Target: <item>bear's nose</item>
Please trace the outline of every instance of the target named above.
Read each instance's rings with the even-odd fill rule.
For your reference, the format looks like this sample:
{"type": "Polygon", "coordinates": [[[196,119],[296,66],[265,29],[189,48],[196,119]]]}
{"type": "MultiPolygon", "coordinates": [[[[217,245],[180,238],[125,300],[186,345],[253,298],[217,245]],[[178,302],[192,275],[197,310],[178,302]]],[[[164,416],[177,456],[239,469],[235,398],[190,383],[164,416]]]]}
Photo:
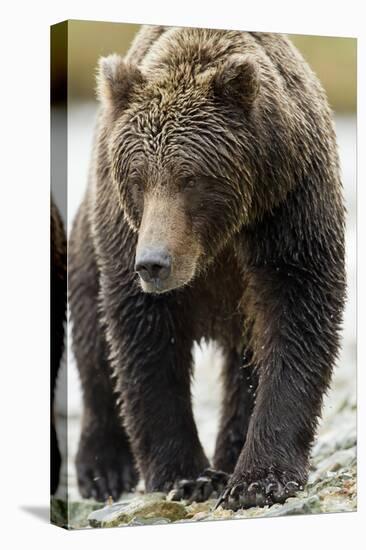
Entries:
{"type": "Polygon", "coordinates": [[[166,280],[169,276],[171,272],[171,257],[165,248],[147,248],[138,253],[136,257],[135,269],[144,282],[148,282],[162,280],[166,280]]]}

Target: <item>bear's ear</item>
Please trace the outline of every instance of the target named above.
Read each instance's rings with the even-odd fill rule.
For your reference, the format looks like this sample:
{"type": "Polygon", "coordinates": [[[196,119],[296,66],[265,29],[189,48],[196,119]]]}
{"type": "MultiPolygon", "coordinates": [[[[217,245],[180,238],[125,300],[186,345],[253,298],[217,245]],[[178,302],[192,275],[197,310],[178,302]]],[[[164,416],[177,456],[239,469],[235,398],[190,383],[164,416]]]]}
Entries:
{"type": "Polygon", "coordinates": [[[229,59],[218,68],[213,81],[215,95],[240,104],[246,108],[250,108],[254,102],[258,94],[260,85],[259,74],[259,70],[254,61],[248,56],[237,54],[233,54],[229,59]]]}
{"type": "Polygon", "coordinates": [[[145,80],[142,74],[138,68],[130,64],[126,64],[121,56],[116,54],[113,54],[109,56],[100,58],[99,62],[97,78],[97,95],[102,104],[113,109],[124,109],[128,104],[134,91],[139,87],[143,86],[145,80]]]}

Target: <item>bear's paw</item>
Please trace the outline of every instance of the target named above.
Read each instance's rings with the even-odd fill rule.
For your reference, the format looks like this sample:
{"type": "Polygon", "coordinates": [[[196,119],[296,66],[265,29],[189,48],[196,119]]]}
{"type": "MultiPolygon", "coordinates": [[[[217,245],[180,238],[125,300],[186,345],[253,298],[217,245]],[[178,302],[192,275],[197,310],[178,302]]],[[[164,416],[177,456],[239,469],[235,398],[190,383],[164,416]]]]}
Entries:
{"type": "Polygon", "coordinates": [[[218,500],[215,507],[216,510],[220,505],[224,508],[235,511],[242,508],[258,507],[270,506],[277,503],[283,504],[289,497],[295,496],[297,492],[303,489],[302,484],[295,480],[278,476],[272,472],[265,475],[259,476],[254,480],[252,475],[250,480],[242,479],[235,481],[233,480],[229,482],[227,487],[218,500]]]}
{"type": "Polygon", "coordinates": [[[230,476],[226,473],[222,471],[210,468],[206,468],[198,478],[194,479],[183,479],[175,483],[174,487],[168,496],[169,500],[177,501],[182,500],[189,502],[203,502],[211,498],[217,498],[226,486],[230,476]]]}

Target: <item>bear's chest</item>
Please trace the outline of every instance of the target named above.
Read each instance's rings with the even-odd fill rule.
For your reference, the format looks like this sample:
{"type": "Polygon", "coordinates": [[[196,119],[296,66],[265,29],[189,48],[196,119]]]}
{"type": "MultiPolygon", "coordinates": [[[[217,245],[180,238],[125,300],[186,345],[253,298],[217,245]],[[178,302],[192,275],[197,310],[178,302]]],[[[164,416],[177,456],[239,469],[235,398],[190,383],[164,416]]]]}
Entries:
{"type": "Polygon", "coordinates": [[[193,305],[196,329],[196,340],[199,341],[203,338],[207,340],[213,340],[234,348],[242,338],[244,318],[241,306],[241,301],[243,294],[243,278],[240,273],[239,265],[234,255],[226,253],[222,255],[219,260],[212,265],[209,270],[198,279],[193,289],[193,305]]]}

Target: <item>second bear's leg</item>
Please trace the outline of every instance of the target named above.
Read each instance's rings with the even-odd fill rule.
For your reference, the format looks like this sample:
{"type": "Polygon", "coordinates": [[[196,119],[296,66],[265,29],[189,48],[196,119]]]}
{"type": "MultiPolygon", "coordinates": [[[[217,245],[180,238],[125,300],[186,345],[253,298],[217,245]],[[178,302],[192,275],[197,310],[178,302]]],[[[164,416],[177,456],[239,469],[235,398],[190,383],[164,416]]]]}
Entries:
{"type": "Polygon", "coordinates": [[[253,408],[255,391],[257,383],[249,352],[241,354],[235,350],[231,350],[226,352],[225,360],[223,370],[223,400],[219,432],[217,438],[214,459],[214,467],[228,473],[232,473],[245,441],[250,418],[253,408]]]}
{"type": "Polygon", "coordinates": [[[190,385],[192,358],[191,350],[193,340],[192,325],[187,314],[188,307],[183,298],[179,303],[176,294],[153,295],[143,293],[127,273],[120,273],[114,282],[113,275],[104,277],[104,309],[107,322],[115,372],[118,378],[118,386],[122,399],[125,424],[139,468],[144,478],[147,491],[169,491],[179,480],[198,477],[209,464],[199,440],[192,412],[190,385]],[[115,284],[126,283],[116,294],[115,284]]]}

